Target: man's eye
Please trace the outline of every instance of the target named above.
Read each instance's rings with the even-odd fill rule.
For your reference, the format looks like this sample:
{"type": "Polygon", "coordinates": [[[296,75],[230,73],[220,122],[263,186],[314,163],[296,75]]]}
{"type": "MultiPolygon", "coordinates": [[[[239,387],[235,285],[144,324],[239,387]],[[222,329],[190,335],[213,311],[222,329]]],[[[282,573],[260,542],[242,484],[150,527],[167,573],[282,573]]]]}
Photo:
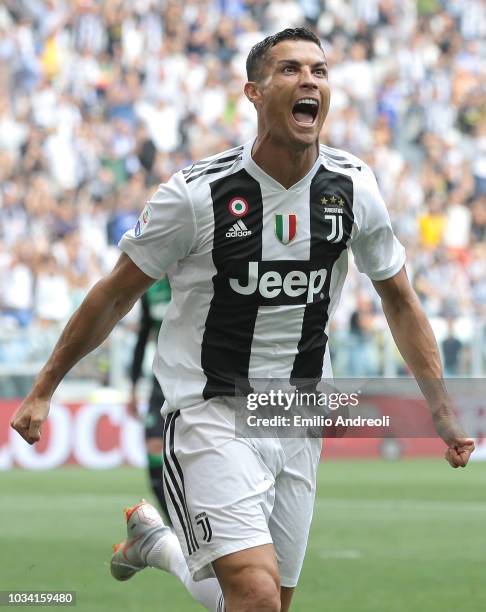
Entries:
{"type": "Polygon", "coordinates": [[[316,69],[315,72],[316,75],[319,76],[325,77],[327,73],[326,72],[324,69],[316,69]]]}
{"type": "Polygon", "coordinates": [[[287,73],[294,73],[295,71],[295,67],[291,66],[288,66],[284,67],[284,72],[287,73]]]}

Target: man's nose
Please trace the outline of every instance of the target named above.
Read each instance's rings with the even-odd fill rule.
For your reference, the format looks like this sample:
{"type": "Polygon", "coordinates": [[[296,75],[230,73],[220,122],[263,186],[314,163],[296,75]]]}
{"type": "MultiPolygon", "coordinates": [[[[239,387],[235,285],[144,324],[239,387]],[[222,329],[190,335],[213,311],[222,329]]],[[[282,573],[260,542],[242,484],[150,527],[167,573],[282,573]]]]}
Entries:
{"type": "Polygon", "coordinates": [[[310,66],[304,66],[301,71],[301,86],[317,89],[318,85],[317,84],[317,78],[314,74],[310,66]]]}

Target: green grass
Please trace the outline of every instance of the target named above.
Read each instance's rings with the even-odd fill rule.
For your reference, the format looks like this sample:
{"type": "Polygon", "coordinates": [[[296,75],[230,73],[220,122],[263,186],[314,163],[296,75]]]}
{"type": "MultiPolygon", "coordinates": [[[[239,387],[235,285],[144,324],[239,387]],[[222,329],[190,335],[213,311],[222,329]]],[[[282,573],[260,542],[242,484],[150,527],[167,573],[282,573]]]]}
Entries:
{"type": "MultiPolygon", "coordinates": [[[[375,461],[326,462],[320,466],[318,497],[305,565],[292,610],[296,612],[326,611],[341,612],[447,612],[460,609],[475,612],[486,610],[486,472],[482,463],[472,464],[465,470],[453,470],[438,460],[391,462],[375,461]]],[[[77,611],[98,612],[111,609],[132,612],[188,612],[200,610],[174,578],[155,570],[146,570],[127,583],[116,583],[109,574],[110,545],[123,538],[122,507],[148,494],[143,472],[129,468],[98,472],[67,468],[58,471],[34,473],[15,470],[0,474],[0,590],[77,590],[77,611]]]]}

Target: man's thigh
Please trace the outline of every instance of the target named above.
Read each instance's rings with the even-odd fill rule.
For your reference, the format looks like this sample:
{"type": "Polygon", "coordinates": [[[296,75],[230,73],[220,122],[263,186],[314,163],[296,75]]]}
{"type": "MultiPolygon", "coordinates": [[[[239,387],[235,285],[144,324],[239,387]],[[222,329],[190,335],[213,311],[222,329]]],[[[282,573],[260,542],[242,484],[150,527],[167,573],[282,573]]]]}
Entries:
{"type": "Polygon", "coordinates": [[[316,439],[302,440],[302,449],[286,461],[275,482],[275,499],[273,509],[269,521],[269,528],[274,545],[279,566],[281,586],[291,588],[297,585],[306,551],[315,498],[316,482],[316,473],[321,451],[321,441],[316,439]]]}
{"type": "Polygon", "coordinates": [[[234,428],[224,423],[217,424],[214,431],[206,425],[211,416],[208,411],[207,421],[198,427],[193,413],[181,411],[167,415],[164,446],[164,485],[170,514],[190,571],[196,581],[214,575],[213,561],[240,551],[273,543],[267,524],[273,506],[274,486],[273,477],[253,447],[243,441],[234,439],[234,428]]]}

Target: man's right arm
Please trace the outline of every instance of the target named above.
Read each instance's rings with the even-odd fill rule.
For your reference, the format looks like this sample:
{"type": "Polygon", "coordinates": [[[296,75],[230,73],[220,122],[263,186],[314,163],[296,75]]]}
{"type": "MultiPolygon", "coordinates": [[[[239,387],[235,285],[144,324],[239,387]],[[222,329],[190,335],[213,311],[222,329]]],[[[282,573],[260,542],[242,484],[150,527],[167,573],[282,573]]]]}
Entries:
{"type": "Polygon", "coordinates": [[[116,324],[128,313],[139,298],[156,280],[142,272],[124,252],[112,272],[95,284],[65,327],[49,359],[36,378],[32,389],[12,419],[11,426],[31,445],[40,439],[42,423],[47,419],[52,395],[57,387],[69,370],[85,356],[101,344],[107,337],[116,324]]]}

